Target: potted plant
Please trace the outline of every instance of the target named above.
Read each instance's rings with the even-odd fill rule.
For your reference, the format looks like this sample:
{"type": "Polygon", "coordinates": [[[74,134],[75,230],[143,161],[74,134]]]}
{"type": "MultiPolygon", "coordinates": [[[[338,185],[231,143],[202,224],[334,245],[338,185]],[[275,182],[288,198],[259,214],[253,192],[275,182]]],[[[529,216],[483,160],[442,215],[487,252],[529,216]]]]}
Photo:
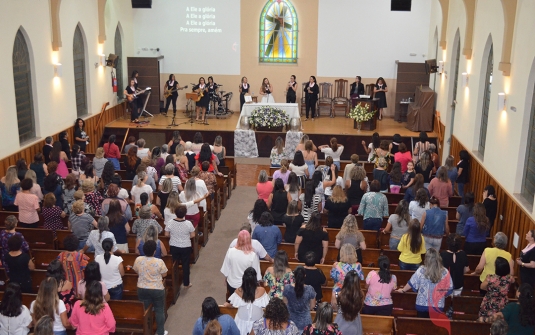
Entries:
{"type": "Polygon", "coordinates": [[[255,108],[249,117],[249,123],[254,126],[255,130],[261,130],[282,131],[282,128],[289,123],[290,120],[288,114],[283,110],[276,107],[263,105],[255,108]]]}
{"type": "Polygon", "coordinates": [[[362,123],[365,122],[372,120],[376,112],[376,110],[370,111],[370,105],[368,104],[357,104],[356,106],[351,109],[349,113],[349,117],[354,120],[354,128],[356,128],[360,131],[362,127],[362,123]]]}

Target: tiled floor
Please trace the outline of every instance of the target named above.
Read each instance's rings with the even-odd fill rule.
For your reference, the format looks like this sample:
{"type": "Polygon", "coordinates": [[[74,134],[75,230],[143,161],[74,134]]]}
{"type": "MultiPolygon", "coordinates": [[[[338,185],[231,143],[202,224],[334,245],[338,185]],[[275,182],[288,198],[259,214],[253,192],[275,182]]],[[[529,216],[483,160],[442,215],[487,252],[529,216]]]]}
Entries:
{"type": "Polygon", "coordinates": [[[237,185],[244,186],[256,186],[259,174],[261,170],[265,169],[269,176],[269,169],[270,165],[247,164],[238,164],[237,169],[237,185]]]}

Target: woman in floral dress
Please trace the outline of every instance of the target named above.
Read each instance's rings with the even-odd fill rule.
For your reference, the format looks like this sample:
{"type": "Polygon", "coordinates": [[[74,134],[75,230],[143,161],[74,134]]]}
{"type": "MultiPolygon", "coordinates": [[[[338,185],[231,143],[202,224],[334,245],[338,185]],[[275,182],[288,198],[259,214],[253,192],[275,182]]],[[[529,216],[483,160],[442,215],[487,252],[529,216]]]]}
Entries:
{"type": "Polygon", "coordinates": [[[342,332],[338,329],[338,325],[335,323],[333,323],[333,309],[331,303],[324,302],[319,304],[316,314],[316,316],[313,324],[307,325],[304,329],[302,335],[342,335],[342,332]]]}
{"type": "Polygon", "coordinates": [[[294,283],[294,278],[293,273],[291,269],[288,264],[288,257],[286,252],[282,250],[278,250],[274,258],[274,265],[267,268],[263,278],[265,286],[269,287],[269,297],[272,298],[276,297],[282,299],[283,293],[284,285],[294,283]]]}
{"type": "Polygon", "coordinates": [[[330,274],[332,279],[334,280],[333,295],[336,293],[339,293],[342,288],[345,277],[348,272],[352,271],[356,271],[360,279],[360,280],[364,280],[364,277],[360,263],[358,263],[355,248],[352,244],[346,243],[341,247],[340,252],[340,262],[335,262],[332,267],[330,274]]]}
{"type": "Polygon", "coordinates": [[[494,314],[499,312],[508,304],[508,294],[510,285],[515,281],[514,277],[510,275],[510,264],[504,257],[497,257],[495,263],[495,274],[489,274],[481,285],[481,289],[487,291],[485,296],[482,301],[479,313],[479,321],[486,322],[491,321],[494,314]]]}

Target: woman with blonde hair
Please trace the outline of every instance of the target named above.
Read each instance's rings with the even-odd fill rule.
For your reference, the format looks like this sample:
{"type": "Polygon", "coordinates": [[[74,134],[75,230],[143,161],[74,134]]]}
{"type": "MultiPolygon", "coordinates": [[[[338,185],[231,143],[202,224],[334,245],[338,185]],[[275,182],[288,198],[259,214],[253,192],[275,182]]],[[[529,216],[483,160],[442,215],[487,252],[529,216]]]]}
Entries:
{"type": "Polygon", "coordinates": [[[197,190],[195,178],[190,178],[186,183],[184,190],[179,195],[179,199],[181,203],[194,202],[194,204],[190,206],[187,206],[187,211],[186,220],[190,220],[195,228],[197,226],[200,219],[200,212],[198,204],[198,201],[201,201],[207,197],[209,193],[206,193],[203,197],[197,190]]]}
{"type": "Polygon", "coordinates": [[[264,103],[275,103],[275,101],[273,97],[273,94],[274,88],[272,84],[271,85],[268,78],[264,78],[260,87],[259,92],[262,96],[262,98],[261,102],[264,103]]]}
{"type": "Polygon", "coordinates": [[[457,167],[455,164],[454,160],[454,156],[450,155],[446,158],[446,160],[444,165],[442,168],[446,169],[447,174],[452,187],[452,191],[454,194],[455,188],[455,183],[457,179],[458,174],[457,171],[457,167]]]}
{"type": "Polygon", "coordinates": [[[289,171],[288,166],[289,168],[289,164],[288,159],[284,158],[280,160],[280,169],[275,171],[273,175],[273,183],[274,185],[276,179],[279,178],[283,180],[284,185],[288,184],[288,179],[291,172],[289,171]]]}
{"type": "Polygon", "coordinates": [[[178,169],[185,169],[186,172],[193,168],[189,166],[188,158],[186,157],[185,153],[185,149],[184,145],[180,144],[177,144],[175,148],[175,164],[178,169]]]}
{"type": "Polygon", "coordinates": [[[405,286],[397,290],[399,293],[405,293],[412,289],[413,291],[417,292],[416,305],[417,317],[422,318],[429,318],[431,309],[436,313],[443,313],[445,302],[445,297],[449,296],[453,291],[453,282],[448,270],[442,266],[442,260],[438,251],[433,248],[429,248],[426,253],[424,266],[419,267],[405,286]]]}
{"type": "Polygon", "coordinates": [[[30,169],[26,171],[25,176],[26,179],[31,179],[33,183],[32,187],[30,190],[30,192],[38,197],[39,201],[43,201],[43,196],[42,192],[41,187],[37,182],[36,172],[30,169]]]}
{"type": "MultiPolygon", "coordinates": [[[[362,263],[362,250],[366,250],[366,245],[364,235],[359,231],[357,221],[355,216],[351,214],[347,214],[345,218],[341,227],[340,232],[336,235],[335,246],[338,250],[342,246],[346,244],[351,244],[356,250],[358,261],[362,263]]],[[[338,256],[338,261],[340,258],[340,253],[338,256]]]]}
{"type": "MultiPolygon", "coordinates": [[[[310,140],[308,135],[307,134],[303,134],[301,139],[299,143],[296,147],[295,152],[300,151],[306,150],[305,149],[305,143],[310,140]]],[[[313,144],[313,148],[312,149],[313,151],[317,151],[317,147],[313,144]]]]}
{"type": "Polygon", "coordinates": [[[179,193],[176,191],[171,191],[168,196],[164,211],[163,210],[164,217],[164,221],[167,223],[175,218],[176,218],[175,211],[178,206],[180,206],[179,193]]]}
{"type": "Polygon", "coordinates": [[[236,246],[232,248],[229,248],[225,256],[223,264],[220,270],[226,278],[227,286],[227,290],[230,295],[234,294],[234,291],[242,285],[242,278],[246,269],[252,267],[256,272],[256,277],[257,281],[261,280],[261,276],[259,259],[257,255],[254,251],[251,244],[251,236],[249,232],[245,230],[239,232],[236,246]]]}
{"type": "Polygon", "coordinates": [[[66,328],[72,327],[67,316],[67,311],[64,302],[59,299],[57,292],[58,292],[57,280],[52,277],[48,277],[41,282],[39,286],[39,290],[36,299],[30,304],[30,311],[34,324],[44,316],[48,316],[54,320],[54,328],[53,326],[54,335],[67,335],[66,328]]]}
{"type": "Polygon", "coordinates": [[[159,192],[156,200],[156,204],[160,207],[160,213],[164,214],[167,203],[170,194],[173,190],[173,184],[171,179],[167,178],[163,182],[159,192]]]}
{"type": "Polygon", "coordinates": [[[275,141],[275,145],[272,149],[270,154],[271,166],[272,167],[281,167],[281,160],[285,158],[286,158],[283,138],[279,136],[275,141]]]}
{"type": "Polygon", "coordinates": [[[146,184],[148,177],[147,173],[144,171],[140,171],[137,175],[138,179],[137,184],[132,187],[131,194],[131,200],[133,200],[136,206],[141,204],[140,195],[143,193],[151,194],[154,192],[153,191],[151,186],[146,184]]]}
{"type": "Polygon", "coordinates": [[[302,151],[303,155],[303,157],[308,168],[308,176],[310,177],[314,174],[315,170],[318,165],[318,158],[316,153],[313,149],[313,141],[309,140],[305,142],[305,150],[302,151]]]}
{"type": "Polygon", "coordinates": [[[104,157],[104,151],[103,147],[98,147],[96,150],[95,155],[92,162],[94,168],[96,172],[97,177],[100,178],[105,164],[108,160],[104,157]]]}
{"type": "Polygon", "coordinates": [[[332,194],[325,202],[324,212],[327,211],[328,215],[328,228],[341,228],[344,221],[347,215],[351,213],[351,205],[345,193],[340,185],[334,186],[332,194]]]}
{"type": "Polygon", "coordinates": [[[2,200],[2,207],[4,211],[11,211],[18,212],[18,206],[14,205],[15,198],[17,194],[20,189],[20,181],[18,177],[17,170],[15,166],[10,166],[7,170],[5,175],[0,181],[0,188],[2,200]]]}
{"type": "Polygon", "coordinates": [[[256,189],[258,197],[258,199],[262,199],[263,200],[267,203],[270,195],[273,191],[274,185],[273,183],[269,183],[268,178],[268,176],[266,170],[261,170],[258,177],[258,182],[256,185],[256,189]]]}
{"type": "Polygon", "coordinates": [[[216,156],[219,161],[218,167],[219,166],[225,166],[226,149],[222,144],[222,138],[219,134],[215,137],[214,144],[212,150],[213,154],[216,156]]]}
{"type": "Polygon", "coordinates": [[[101,216],[101,204],[103,200],[102,195],[95,190],[95,184],[88,180],[83,182],[81,189],[84,193],[84,201],[90,208],[94,212],[96,216],[101,216]]]}
{"type": "Polygon", "coordinates": [[[167,251],[165,245],[159,240],[158,235],[158,231],[155,226],[149,225],[145,231],[142,239],[138,239],[136,243],[135,253],[139,255],[144,256],[143,247],[146,242],[150,240],[155,241],[156,245],[156,250],[153,257],[161,259],[162,257],[167,255],[167,251]]]}
{"type": "Polygon", "coordinates": [[[347,243],[342,245],[340,249],[340,261],[333,264],[330,273],[330,275],[334,282],[333,295],[340,292],[345,278],[348,272],[352,271],[356,271],[358,275],[360,280],[364,280],[364,276],[361,265],[358,261],[356,251],[354,245],[347,243]]]}

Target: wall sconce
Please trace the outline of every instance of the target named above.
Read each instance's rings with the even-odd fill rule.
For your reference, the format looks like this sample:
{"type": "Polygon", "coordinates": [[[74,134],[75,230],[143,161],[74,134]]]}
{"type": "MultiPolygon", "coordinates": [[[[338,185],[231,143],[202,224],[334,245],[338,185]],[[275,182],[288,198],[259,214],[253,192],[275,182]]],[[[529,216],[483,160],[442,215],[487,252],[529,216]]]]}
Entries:
{"type": "Polygon", "coordinates": [[[444,61],[439,61],[438,64],[438,68],[437,72],[440,74],[443,74],[444,72],[444,61]]]}
{"type": "Polygon", "coordinates": [[[56,63],[52,66],[54,66],[54,77],[62,77],[62,64],[60,63],[56,63]]]}
{"type": "Polygon", "coordinates": [[[506,94],[502,92],[503,93],[498,93],[498,111],[502,111],[505,110],[506,104],[506,94]]]}
{"type": "Polygon", "coordinates": [[[462,74],[462,87],[468,87],[469,77],[468,73],[464,72],[462,74]]]}
{"type": "Polygon", "coordinates": [[[103,67],[107,66],[106,65],[106,56],[104,54],[100,54],[99,57],[99,65],[103,67]]]}

